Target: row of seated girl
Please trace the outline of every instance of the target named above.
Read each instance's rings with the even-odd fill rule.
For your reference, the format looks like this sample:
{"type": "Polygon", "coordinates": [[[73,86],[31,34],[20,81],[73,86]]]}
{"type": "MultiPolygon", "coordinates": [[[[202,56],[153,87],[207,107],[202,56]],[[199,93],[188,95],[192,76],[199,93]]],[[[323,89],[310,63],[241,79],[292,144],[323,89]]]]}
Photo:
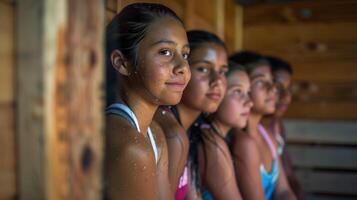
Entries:
{"type": "Polygon", "coordinates": [[[160,4],[136,3],[127,6],[115,16],[106,29],[107,63],[107,82],[108,106],[106,110],[105,195],[107,199],[149,200],[192,199],[295,199],[283,167],[279,149],[283,147],[282,128],[279,118],[286,108],[290,100],[289,86],[292,72],[290,67],[279,59],[265,57],[251,52],[241,52],[228,57],[224,42],[212,33],[197,30],[186,32],[182,21],[172,10],[160,4]],[[273,63],[277,63],[284,67],[274,67],[273,63]],[[274,75],[279,87],[273,82],[274,75]],[[273,115],[278,104],[277,115],[273,115]]]}

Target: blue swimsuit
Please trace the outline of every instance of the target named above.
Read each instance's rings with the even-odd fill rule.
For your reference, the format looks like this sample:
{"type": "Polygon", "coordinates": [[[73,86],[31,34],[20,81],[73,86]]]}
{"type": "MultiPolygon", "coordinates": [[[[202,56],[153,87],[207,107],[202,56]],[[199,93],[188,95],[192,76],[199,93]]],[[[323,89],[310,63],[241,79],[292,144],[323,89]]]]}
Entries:
{"type": "Polygon", "coordinates": [[[274,159],[272,164],[272,168],[270,172],[268,173],[265,168],[263,164],[260,165],[260,169],[262,181],[262,185],[264,190],[266,200],[273,200],[274,193],[276,186],[277,180],[278,182],[279,171],[278,154],[272,141],[268,134],[264,128],[260,123],[258,126],[259,133],[260,132],[264,139],[267,143],[269,147],[274,159]]]}

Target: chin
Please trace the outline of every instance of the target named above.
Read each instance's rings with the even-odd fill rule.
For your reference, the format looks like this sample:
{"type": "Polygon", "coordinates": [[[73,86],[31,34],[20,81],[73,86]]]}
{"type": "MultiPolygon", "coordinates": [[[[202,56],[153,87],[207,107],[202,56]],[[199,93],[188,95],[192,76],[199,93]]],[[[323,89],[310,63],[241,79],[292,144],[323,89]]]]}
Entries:
{"type": "Polygon", "coordinates": [[[165,98],[161,98],[160,103],[162,105],[178,105],[176,104],[180,103],[182,95],[178,95],[174,97],[172,95],[169,97],[165,98]]]}
{"type": "Polygon", "coordinates": [[[205,106],[202,110],[204,112],[212,113],[217,111],[218,107],[218,105],[207,105],[209,106],[205,106]]]}

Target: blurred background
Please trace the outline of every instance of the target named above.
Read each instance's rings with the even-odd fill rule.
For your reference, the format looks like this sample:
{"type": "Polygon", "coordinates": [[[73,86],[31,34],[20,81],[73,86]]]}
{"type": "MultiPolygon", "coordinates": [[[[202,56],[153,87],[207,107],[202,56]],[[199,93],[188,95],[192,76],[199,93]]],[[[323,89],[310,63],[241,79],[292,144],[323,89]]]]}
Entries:
{"type": "MultiPolygon", "coordinates": [[[[73,0],[69,1],[43,0],[0,0],[0,190],[0,199],[98,199],[100,195],[101,177],[103,118],[101,110],[104,104],[103,76],[104,62],[103,31],[106,25],[122,7],[138,0],[73,0]]],[[[214,32],[224,39],[230,53],[245,49],[283,58],[290,62],[294,68],[293,102],[290,106],[285,120],[288,146],[297,175],[307,195],[305,199],[318,200],[344,200],[357,199],[357,15],[357,0],[170,0],[150,1],[164,4],[174,10],[184,21],[187,29],[202,29],[214,32]]]]}

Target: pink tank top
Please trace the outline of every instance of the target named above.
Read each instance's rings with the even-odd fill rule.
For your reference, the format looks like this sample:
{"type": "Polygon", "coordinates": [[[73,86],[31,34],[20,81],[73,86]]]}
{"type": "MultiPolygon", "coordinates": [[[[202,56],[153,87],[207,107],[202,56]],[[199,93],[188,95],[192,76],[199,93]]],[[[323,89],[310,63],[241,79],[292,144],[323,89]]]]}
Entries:
{"type": "Polygon", "coordinates": [[[178,187],[177,187],[175,195],[175,200],[184,200],[188,191],[188,171],[187,166],[185,166],[184,171],[180,178],[178,187]]]}

